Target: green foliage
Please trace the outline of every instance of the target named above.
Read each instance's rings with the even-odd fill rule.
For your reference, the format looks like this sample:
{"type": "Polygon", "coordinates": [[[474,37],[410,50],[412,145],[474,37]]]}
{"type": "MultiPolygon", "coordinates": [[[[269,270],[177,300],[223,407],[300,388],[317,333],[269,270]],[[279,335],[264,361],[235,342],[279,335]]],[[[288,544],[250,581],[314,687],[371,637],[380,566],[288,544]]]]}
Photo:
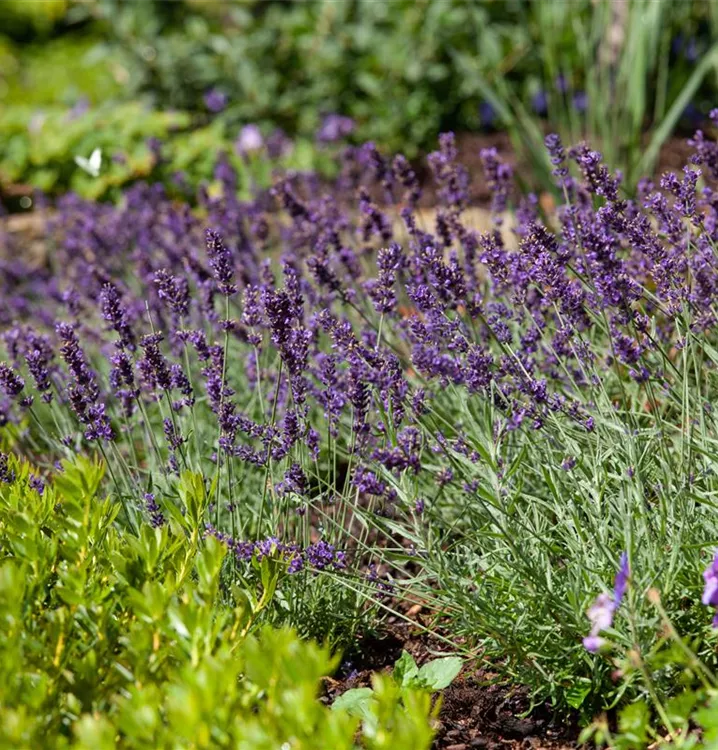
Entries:
{"type": "Polygon", "coordinates": [[[606,717],[602,716],[588,725],[580,734],[579,743],[590,742],[598,747],[606,746],[620,750],[643,750],[648,747],[686,750],[696,748],[716,748],[718,741],[718,680],[714,671],[693,650],[690,643],[681,637],[666,613],[657,590],[651,589],[646,596],[658,613],[663,628],[663,638],[649,651],[642,653],[633,648],[612,657],[618,673],[624,681],[636,676],[643,687],[643,695],[618,710],[614,731],[606,717]],[[679,689],[669,697],[656,690],[657,681],[665,670],[670,670],[679,689]]]}
{"type": "Polygon", "coordinates": [[[526,3],[526,29],[534,68],[519,78],[485,70],[474,53],[459,51],[455,60],[464,73],[466,92],[481,92],[494,108],[502,125],[509,129],[515,148],[529,157],[545,187],[551,186],[550,169],[543,146],[544,131],[531,109],[532,97],[541,96],[551,128],[561,134],[565,142],[575,143],[584,138],[603,153],[609,163],[622,170],[628,189],[633,190],[637,181],[654,170],[661,147],[673,133],[690,104],[712,107],[713,92],[707,95],[709,73],[718,70],[718,49],[710,35],[697,40],[697,30],[709,22],[705,12],[710,4],[679,4],[666,0],[635,0],[621,4],[583,0],[572,4],[570,14],[550,0],[526,3]],[[671,49],[676,42],[685,44],[690,37],[692,48],[690,61],[671,49]]]}
{"type": "MultiPolygon", "coordinates": [[[[377,678],[374,704],[362,721],[345,710],[329,710],[318,701],[322,678],[335,670],[339,659],[325,647],[299,640],[292,630],[261,628],[252,634],[254,592],[228,597],[222,582],[226,548],[212,538],[200,543],[175,525],[155,531],[146,525],[138,536],[114,524],[120,505],[97,495],[103,465],[84,459],[65,463],[59,477],[40,494],[28,485],[29,465],[13,462],[16,479],[12,484],[0,484],[0,663],[0,746],[18,748],[50,747],[101,750],[105,748],[278,748],[355,748],[430,747],[436,712],[424,690],[395,690],[377,678]]],[[[261,567],[263,597],[269,599],[276,585],[268,564],[261,567]]],[[[204,496],[193,476],[183,480],[190,505],[204,496]]]]}
{"type": "MultiPolygon", "coordinates": [[[[592,430],[550,419],[537,431],[495,433],[501,412],[490,403],[473,403],[449,386],[422,421],[427,435],[442,433],[447,443],[461,435],[477,458],[469,459],[466,450],[443,449],[451,463],[455,485],[476,487],[472,494],[438,490],[429,480],[410,492],[429,498],[425,515],[432,519],[411,540],[423,553],[424,572],[442,585],[424,589],[450,621],[452,637],[480,638],[486,654],[504,662],[509,679],[529,684],[536,694],[579,711],[586,721],[642,691],[642,671],[587,652],[581,641],[590,628],[586,612],[596,595],[611,588],[620,550],[629,550],[635,595],[630,594],[616,615],[607,648],[648,654],[661,641],[659,620],[642,594],[649,586],[661,587],[667,610],[680,629],[696,639],[698,652],[710,667],[716,664],[715,648],[706,640],[707,615],[700,602],[705,553],[718,539],[712,496],[718,459],[711,436],[715,420],[703,406],[715,398],[716,381],[706,365],[703,341],[689,336],[678,368],[679,384],[656,411],[647,395],[619,371],[586,372],[598,385],[591,397],[596,420],[592,430]],[[689,413],[696,422],[690,435],[668,426],[689,413]],[[616,669],[623,670],[624,680],[614,680],[616,669]],[[685,478],[695,471],[696,482],[688,484],[685,478]]],[[[674,653],[659,648],[655,658],[664,660],[653,677],[657,694],[667,698],[674,693],[679,672],[674,653]]]]}
{"type": "Polygon", "coordinates": [[[403,651],[401,656],[394,666],[393,678],[403,687],[420,687],[435,692],[448,687],[458,675],[463,665],[463,660],[458,657],[444,657],[430,661],[419,668],[411,655],[407,651],[403,651]]]}
{"type": "Polygon", "coordinates": [[[39,111],[18,107],[8,109],[0,117],[0,179],[4,182],[28,181],[36,188],[49,192],[61,189],[71,189],[89,197],[101,197],[131,181],[149,177],[155,167],[155,160],[147,144],[149,137],[166,137],[172,129],[186,126],[189,121],[185,114],[152,112],[138,103],[118,105],[107,105],[76,115],[61,106],[39,111]],[[88,157],[95,148],[102,149],[103,165],[99,178],[94,178],[78,167],[74,160],[74,156],[88,157]]]}
{"type": "Polygon", "coordinates": [[[264,158],[240,158],[233,147],[237,129],[231,128],[226,118],[218,118],[207,124],[200,124],[186,112],[155,110],[138,102],[121,104],[107,103],[76,113],[56,104],[40,108],[24,106],[11,107],[0,113],[0,184],[25,183],[44,192],[54,194],[71,190],[87,198],[119,198],[120,189],[135,181],[148,180],[165,183],[170,190],[181,194],[185,188],[176,178],[179,173],[185,186],[193,192],[201,182],[207,183],[211,194],[217,191],[214,172],[218,157],[223,153],[238,172],[241,195],[248,196],[254,186],[269,186],[273,168],[315,169],[330,175],[335,168],[330,152],[317,152],[305,141],[297,141],[289,153],[275,161],[264,158]],[[77,165],[76,157],[88,158],[95,149],[100,149],[102,159],[99,175],[94,176],[77,165]],[[162,142],[161,155],[152,150],[150,138],[162,142]]]}
{"type": "MultiPolygon", "coordinates": [[[[361,530],[355,542],[367,559],[378,552],[366,540],[373,531],[397,531],[420,552],[401,587],[442,612],[454,637],[480,640],[487,655],[500,659],[506,673],[557,705],[579,711],[585,720],[634,698],[618,712],[617,734],[600,720],[584,736],[622,749],[643,747],[664,737],[682,748],[699,742],[691,721],[704,727],[703,742],[715,742],[715,683],[707,674],[717,661],[698,602],[703,551],[715,544],[716,421],[705,405],[716,400],[715,351],[694,329],[687,311],[680,351],[663,352],[659,404],[651,382],[641,386],[621,370],[580,373],[587,405],[597,414],[595,429],[553,419],[538,433],[495,429],[501,415],[496,405],[447,386],[432,402],[420,425],[427,446],[442,434],[441,459],[424,458],[430,471],[416,480],[385,473],[401,507],[412,508],[418,496],[429,498],[421,524],[406,518],[378,520],[362,507],[351,508],[361,530]],[[605,655],[589,655],[582,646],[588,605],[613,576],[617,551],[628,549],[635,578],[629,599],[617,614],[605,655]],[[671,617],[693,640],[706,672],[660,634],[660,622],[640,593],[659,582],[671,617]],[[445,491],[433,479],[449,461],[455,484],[445,491]]],[[[232,141],[247,120],[309,136],[326,110],[354,115],[359,133],[411,153],[446,126],[478,128],[478,105],[486,99],[547,176],[542,127],[527,104],[534,93],[547,92],[550,115],[570,141],[588,132],[615,165],[626,166],[628,184],[655,162],[657,152],[717,62],[710,46],[693,66],[669,66],[674,29],[695,23],[691,12],[669,3],[629,3],[631,39],[615,60],[596,65],[609,24],[605,4],[585,1],[566,20],[556,16],[555,3],[484,5],[456,2],[255,3],[189,10],[181,4],[104,4],[106,16],[116,22],[110,59],[121,60],[129,91],[152,99],[154,104],[102,104],[77,117],[59,105],[8,108],[0,117],[0,176],[4,182],[27,181],[49,192],[72,189],[91,197],[113,197],[124,183],[152,177],[171,184],[173,171],[182,170],[191,182],[212,182],[216,153],[224,150],[240,173],[240,193],[268,182],[273,163],[234,154],[232,141]],[[226,112],[208,122],[200,98],[213,85],[230,97],[226,112]],[[74,160],[99,148],[103,156],[99,177],[88,176],[74,160]],[[578,112],[571,98],[583,91],[590,101],[586,113],[578,112]],[[146,143],[151,136],[167,141],[160,159],[146,143]],[[649,123],[655,128],[645,150],[640,138],[649,123]],[[556,91],[557,76],[566,75],[567,91],[556,91]]],[[[319,679],[336,664],[326,651],[302,644],[284,630],[251,634],[263,623],[292,623],[301,634],[348,640],[368,606],[362,581],[286,575],[287,562],[277,553],[254,559],[241,573],[225,560],[219,545],[199,538],[217,500],[241,488],[243,504],[230,530],[250,534],[260,527],[269,478],[227,477],[227,494],[201,457],[175,484],[152,455],[152,442],[131,447],[142,454],[113,492],[113,503],[99,499],[105,465],[86,458],[67,464],[42,496],[27,488],[28,466],[16,466],[18,482],[0,488],[0,540],[7,553],[0,570],[3,664],[0,671],[6,742],[22,748],[48,736],[79,747],[112,747],[118,732],[127,747],[230,743],[240,735],[272,748],[291,735],[308,748],[318,736],[335,748],[350,742],[360,719],[366,747],[426,746],[431,737],[429,692],[447,686],[461,667],[453,656],[419,667],[405,653],[392,676],[341,696],[330,719],[315,701],[319,679]],[[170,527],[134,533],[140,485],[154,482],[170,527]]],[[[323,492],[350,451],[341,447],[308,468],[309,479],[323,492]]],[[[309,165],[317,157],[305,139],[283,165],[309,165]]],[[[216,438],[198,403],[200,418],[191,442],[208,445],[216,438]]],[[[611,332],[598,323],[585,343],[604,353],[611,332]]],[[[393,546],[378,553],[388,569],[404,565],[406,552],[393,546]]],[[[308,526],[289,514],[293,537],[309,542],[308,526]]],[[[142,438],[162,432],[155,412],[142,425],[142,438]]],[[[66,81],[46,86],[69,100],[78,94],[66,81]]],[[[327,522],[327,539],[345,539],[346,527],[327,522]]],[[[102,74],[77,86],[90,88],[110,78],[102,74]]],[[[22,87],[17,79],[7,85],[16,101],[22,87]]],[[[20,439],[40,440],[33,425],[20,439]]],[[[394,440],[395,426],[386,418],[387,439],[394,440]]],[[[39,66],[27,80],[42,80],[39,66]]]]}
{"type": "Polygon", "coordinates": [[[4,34],[20,39],[36,36],[46,36],[52,31],[56,24],[66,17],[70,8],[70,0],[43,0],[43,2],[27,2],[23,0],[5,0],[0,6],[0,28],[4,34]]]}
{"type": "MultiPolygon", "coordinates": [[[[365,728],[369,726],[373,728],[371,733],[379,737],[379,721],[383,714],[382,703],[390,696],[391,700],[400,700],[409,714],[425,715],[431,708],[430,695],[449,686],[458,675],[463,665],[463,659],[456,657],[445,657],[429,661],[420,668],[416,664],[412,656],[404,650],[396,663],[391,676],[381,675],[373,675],[371,688],[365,687],[350,689],[337,698],[332,705],[333,711],[343,711],[364,721],[365,728]]],[[[401,732],[407,747],[411,747],[417,742],[421,745],[427,738],[423,732],[416,733],[417,722],[404,722],[401,732]]],[[[441,704],[437,700],[432,713],[437,716],[441,704]]],[[[377,743],[374,747],[391,747],[391,745],[377,743]]]]}
{"type": "MultiPolygon", "coordinates": [[[[78,189],[89,196],[104,195],[116,184],[147,175],[147,154],[140,141],[149,136],[166,139],[169,119],[193,117],[192,128],[200,128],[201,156],[227,146],[243,124],[256,123],[266,131],[280,127],[307,147],[325,114],[338,111],[357,122],[356,140],[371,140],[412,157],[431,146],[440,130],[475,130],[490,127],[508,128],[516,148],[531,159],[538,171],[532,178],[548,187],[550,167],[541,148],[546,117],[569,143],[585,137],[602,149],[612,165],[623,169],[628,186],[654,166],[661,145],[673,133],[688,105],[710,106],[718,63],[710,31],[718,22],[712,4],[636,0],[618,5],[607,0],[573,2],[569,12],[549,0],[510,0],[501,3],[442,0],[354,1],[209,3],[101,0],[93,5],[56,0],[50,3],[2,3],[8,33],[17,27],[43,41],[22,48],[0,43],[0,101],[19,109],[22,137],[0,148],[0,179],[29,183],[47,190],[78,189]],[[42,116],[49,120],[39,139],[57,141],[66,127],[52,107],[76,103],[82,96],[92,102],[148,100],[141,134],[130,124],[138,116],[103,108],[87,117],[86,137],[62,148],[63,164],[37,146],[36,127],[42,116]],[[93,185],[66,173],[75,153],[86,154],[99,125],[110,141],[105,147],[127,155],[127,163],[114,165],[107,184],[93,185]],[[208,113],[202,97],[212,88],[221,91],[229,100],[218,127],[206,129],[208,113]],[[45,39],[59,19],[75,33],[45,39]],[[545,109],[536,107],[536,96],[545,102],[545,109]]],[[[176,169],[184,169],[192,144],[181,142],[168,155],[176,169]]],[[[191,183],[210,178],[212,165],[188,169],[191,183]]],[[[5,144],[16,128],[0,117],[0,144],[5,144]]]]}
{"type": "MultiPolygon", "coordinates": [[[[215,86],[229,96],[228,113],[239,121],[277,124],[293,133],[311,135],[324,112],[342,112],[358,121],[358,139],[370,139],[413,156],[418,149],[427,149],[441,129],[476,129],[485,124],[510,126],[517,148],[542,134],[532,102],[537,94],[546,99],[549,119],[571,143],[585,135],[603,148],[611,164],[626,168],[631,182],[637,169],[651,168],[661,142],[673,131],[686,106],[693,100],[710,69],[718,70],[713,49],[708,55],[707,6],[633,0],[617,8],[614,2],[585,0],[571,4],[570,13],[550,0],[473,3],[460,0],[377,2],[250,3],[205,11],[193,6],[171,12],[147,2],[141,10],[108,0],[102,6],[115,31],[115,51],[130,72],[131,85],[166,105],[188,109],[198,108],[203,92],[215,86]],[[670,48],[677,38],[687,45],[689,37],[699,59],[683,59],[670,48]],[[657,130],[647,153],[642,153],[640,137],[647,125],[657,130]],[[490,103],[495,111],[487,115],[481,108],[490,103]],[[584,96],[589,106],[576,104],[584,96]]],[[[546,166],[532,146],[537,165],[546,166]]]]}
{"type": "Polygon", "coordinates": [[[427,715],[436,716],[440,707],[438,700],[432,708],[431,694],[426,690],[404,688],[388,675],[375,674],[372,678],[372,688],[351,689],[335,700],[332,709],[340,715],[345,714],[361,719],[367,748],[374,750],[390,750],[394,748],[430,747],[432,738],[431,732],[419,719],[427,715]],[[393,728],[393,735],[388,735],[384,729],[387,724],[393,728]],[[394,709],[398,705],[402,707],[401,712],[394,709]]]}
{"type": "Polygon", "coordinates": [[[116,54],[121,56],[137,93],[147,93],[165,105],[187,109],[197,108],[205,91],[215,86],[229,96],[228,113],[238,121],[276,124],[292,133],[311,135],[325,112],[341,112],[358,119],[360,138],[372,138],[392,148],[406,149],[410,154],[433,139],[440,128],[455,120],[460,100],[459,72],[451,59],[455,50],[481,45],[484,70],[500,64],[522,37],[516,3],[501,8],[458,1],[413,3],[409,0],[381,4],[369,0],[341,3],[325,1],[313,3],[251,3],[206,10],[197,6],[168,13],[161,3],[133,7],[109,1],[102,4],[104,16],[113,26],[116,54]]]}
{"type": "MultiPolygon", "coordinates": [[[[14,44],[0,36],[0,99],[5,107],[32,107],[38,109],[60,105],[70,107],[83,100],[95,104],[120,98],[123,91],[122,79],[127,74],[118,62],[108,57],[95,36],[83,32],[25,45],[14,44]]],[[[26,3],[28,7],[48,7],[52,3],[26,3]]],[[[0,8],[7,8],[7,3],[1,3],[0,8]]]]}

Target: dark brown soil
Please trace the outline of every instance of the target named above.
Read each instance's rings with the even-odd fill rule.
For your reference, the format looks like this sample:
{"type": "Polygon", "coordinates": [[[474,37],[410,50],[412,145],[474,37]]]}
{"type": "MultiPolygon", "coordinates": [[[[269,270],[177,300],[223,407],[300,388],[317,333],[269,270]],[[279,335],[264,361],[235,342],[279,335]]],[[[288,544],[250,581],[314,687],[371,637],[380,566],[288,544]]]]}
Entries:
{"type": "MultiPolygon", "coordinates": [[[[498,675],[477,664],[468,662],[458,679],[443,692],[440,721],[434,746],[435,750],[467,750],[475,748],[514,750],[533,748],[545,748],[549,750],[568,750],[577,747],[578,727],[558,720],[547,704],[536,707],[529,714],[530,700],[525,690],[499,680],[498,675]]],[[[414,630],[408,625],[393,625],[381,636],[371,636],[363,639],[357,655],[343,665],[342,672],[337,679],[328,680],[325,700],[329,703],[348,689],[368,685],[372,671],[390,671],[403,650],[407,650],[420,665],[449,650],[440,640],[414,630]]]]}
{"type": "Polygon", "coordinates": [[[434,746],[446,750],[464,750],[471,748],[543,748],[554,750],[577,748],[578,727],[559,723],[548,706],[540,706],[526,715],[531,705],[525,691],[504,684],[492,682],[492,674],[479,671],[461,677],[444,691],[442,709],[440,715],[441,724],[434,746]]]}

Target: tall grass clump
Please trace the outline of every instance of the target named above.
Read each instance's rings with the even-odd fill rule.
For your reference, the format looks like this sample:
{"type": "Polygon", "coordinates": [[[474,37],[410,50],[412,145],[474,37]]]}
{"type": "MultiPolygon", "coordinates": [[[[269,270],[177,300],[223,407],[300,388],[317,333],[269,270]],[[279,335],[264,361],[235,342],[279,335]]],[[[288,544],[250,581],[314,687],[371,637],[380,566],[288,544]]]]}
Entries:
{"type": "Polygon", "coordinates": [[[718,45],[691,35],[689,31],[713,23],[709,5],[672,3],[668,0],[637,0],[622,2],[584,0],[573,4],[569,14],[561,4],[542,0],[526,3],[523,12],[530,42],[523,42],[536,57],[536,65],[521,91],[499,67],[495,72],[480,70],[480,49],[472,55],[456,53],[457,64],[466,74],[465,87],[479,89],[511,136],[513,144],[529,158],[536,171],[534,179],[549,188],[550,168],[543,145],[544,130],[537,114],[547,117],[564,139],[573,142],[585,137],[594,148],[599,148],[610,165],[623,171],[625,187],[633,194],[640,179],[655,171],[661,148],[687,118],[702,88],[718,68],[718,45]]]}
{"type": "MultiPolygon", "coordinates": [[[[161,187],[138,184],[116,206],[63,197],[49,217],[47,261],[31,269],[17,254],[3,265],[0,313],[8,359],[0,368],[4,449],[34,462],[38,486],[78,453],[96,455],[108,470],[103,485],[118,508],[115,523],[132,536],[171,524],[195,544],[212,537],[227,547],[226,582],[260,585],[256,620],[291,624],[301,633],[348,644],[382,612],[405,618],[417,602],[426,612],[419,625],[480,654],[541,697],[586,714],[648,689],[640,669],[616,683],[612,648],[648,653],[660,639],[659,618],[643,593],[660,588],[667,613],[709,663],[713,662],[709,619],[700,603],[701,573],[716,542],[715,298],[718,293],[718,200],[711,186],[718,175],[718,146],[700,131],[693,139],[694,159],[681,174],[640,182],[637,198],[629,199],[598,153],[583,143],[566,150],[556,135],[545,142],[562,202],[554,215],[542,215],[537,196],[516,194],[511,171],[491,149],[480,154],[493,196],[489,229],[474,227],[469,176],[448,133],[428,159],[440,205],[431,215],[417,208],[423,187],[405,157],[389,159],[370,144],[344,152],[339,180],[329,186],[309,174],[279,174],[272,189],[240,202],[236,174],[225,161],[217,165],[222,195],[199,194],[197,210],[168,199],[161,187]]],[[[672,689],[674,674],[669,663],[650,683],[655,694],[672,689]]]]}

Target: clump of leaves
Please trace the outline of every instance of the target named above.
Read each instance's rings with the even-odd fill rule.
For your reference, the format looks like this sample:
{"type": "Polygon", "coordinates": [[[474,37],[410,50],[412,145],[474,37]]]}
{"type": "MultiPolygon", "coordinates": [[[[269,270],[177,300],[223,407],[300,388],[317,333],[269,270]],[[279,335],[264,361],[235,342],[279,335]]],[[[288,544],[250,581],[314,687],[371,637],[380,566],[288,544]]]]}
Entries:
{"type": "MultiPolygon", "coordinates": [[[[105,467],[87,457],[64,463],[57,479],[36,490],[28,463],[11,462],[12,482],[0,482],[0,621],[0,743],[3,747],[124,748],[230,747],[235,748],[319,747],[354,748],[429,747],[433,736],[431,699],[424,690],[381,690],[364,718],[343,710],[332,711],[317,700],[323,678],[335,669],[340,658],[326,647],[300,640],[290,628],[253,630],[253,607],[259,595],[229,596],[221,582],[226,550],[218,541],[187,534],[174,522],[157,529],[145,525],[138,535],[115,524],[120,505],[97,496],[105,467]]],[[[271,575],[260,576],[269,591],[271,575]]]]}
{"type": "MultiPolygon", "coordinates": [[[[450,656],[434,659],[419,667],[411,654],[404,650],[395,664],[390,678],[380,675],[373,675],[371,687],[354,688],[346,691],[333,702],[334,711],[346,711],[351,715],[361,717],[366,720],[375,721],[377,709],[385,695],[398,695],[408,708],[416,698],[416,692],[435,693],[448,687],[460,673],[463,663],[460,657],[450,656]]],[[[438,712],[438,700],[434,710],[438,712]]]]}

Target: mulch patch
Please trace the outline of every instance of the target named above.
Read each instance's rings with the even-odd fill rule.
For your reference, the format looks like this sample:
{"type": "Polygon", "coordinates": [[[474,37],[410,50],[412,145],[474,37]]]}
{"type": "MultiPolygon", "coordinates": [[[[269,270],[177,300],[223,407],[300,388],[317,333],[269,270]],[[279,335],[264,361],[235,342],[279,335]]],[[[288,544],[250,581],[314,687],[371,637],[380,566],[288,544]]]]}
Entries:
{"type": "Polygon", "coordinates": [[[491,682],[491,674],[479,671],[472,675],[462,676],[444,691],[442,709],[440,715],[441,725],[435,741],[435,748],[446,750],[466,750],[470,748],[544,748],[552,750],[562,750],[577,747],[578,727],[559,722],[553,714],[549,706],[539,706],[525,716],[531,705],[525,690],[508,685],[491,682]]]}
{"type": "MultiPolygon", "coordinates": [[[[568,750],[578,747],[577,740],[580,729],[577,725],[559,720],[548,705],[540,705],[528,713],[531,705],[527,690],[498,680],[498,675],[483,667],[467,663],[461,675],[443,693],[440,723],[434,745],[435,750],[470,750],[474,748],[513,750],[568,750]]],[[[348,689],[370,685],[371,671],[390,671],[403,650],[407,650],[420,665],[447,652],[447,646],[431,635],[417,631],[408,624],[390,625],[381,635],[373,634],[363,638],[357,651],[343,666],[338,678],[327,680],[324,702],[330,703],[348,689]]]]}

